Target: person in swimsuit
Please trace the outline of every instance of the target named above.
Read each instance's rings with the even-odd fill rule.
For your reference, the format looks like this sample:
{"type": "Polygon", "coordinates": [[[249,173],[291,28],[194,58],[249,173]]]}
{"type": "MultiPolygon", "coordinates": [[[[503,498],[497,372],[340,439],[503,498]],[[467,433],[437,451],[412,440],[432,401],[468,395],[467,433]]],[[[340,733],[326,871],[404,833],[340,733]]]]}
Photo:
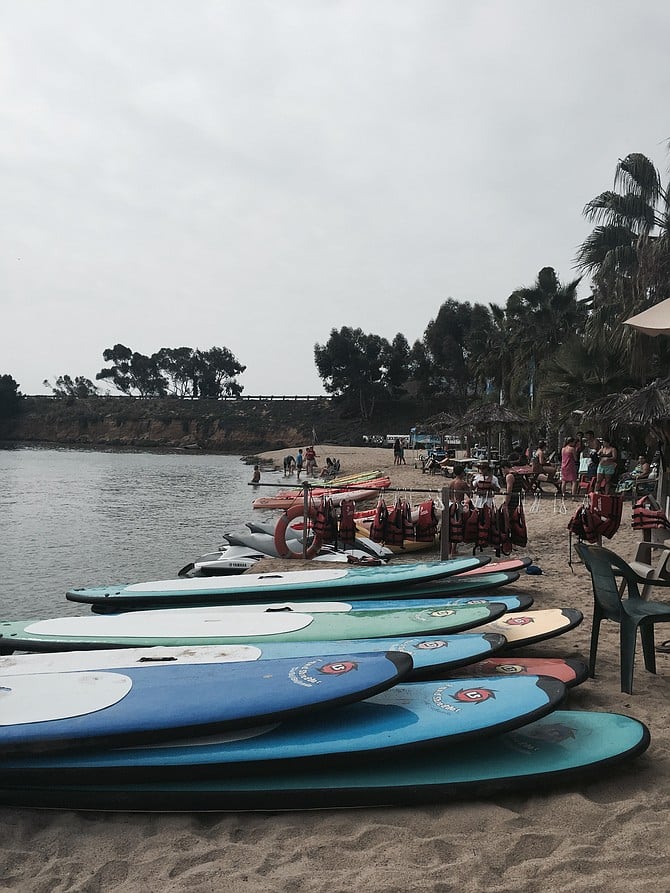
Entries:
{"type": "Polygon", "coordinates": [[[612,493],[614,477],[616,472],[618,460],[618,452],[616,448],[608,437],[603,437],[602,441],[602,445],[598,453],[598,464],[596,472],[596,490],[606,493],[612,493]]]}
{"type": "Polygon", "coordinates": [[[523,474],[512,472],[511,459],[503,459],[500,463],[500,468],[503,475],[504,475],[505,487],[504,491],[505,495],[504,506],[508,512],[513,510],[521,504],[523,494],[529,489],[529,485],[523,474]]]}

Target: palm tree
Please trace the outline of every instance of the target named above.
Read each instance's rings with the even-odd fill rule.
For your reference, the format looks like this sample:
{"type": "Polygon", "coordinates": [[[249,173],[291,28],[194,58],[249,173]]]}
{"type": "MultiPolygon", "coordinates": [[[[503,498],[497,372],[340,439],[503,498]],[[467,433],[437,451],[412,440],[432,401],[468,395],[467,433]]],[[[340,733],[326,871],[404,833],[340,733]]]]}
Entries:
{"type": "Polygon", "coordinates": [[[664,298],[670,293],[670,202],[668,188],[663,188],[658,170],[647,157],[639,153],[631,153],[617,163],[613,188],[598,195],[584,207],[584,216],[597,225],[579,248],[576,261],[578,269],[592,275],[594,287],[592,312],[587,328],[587,335],[597,341],[614,343],[638,380],[643,383],[654,372],[655,352],[649,350],[649,341],[620,323],[664,298]]]}

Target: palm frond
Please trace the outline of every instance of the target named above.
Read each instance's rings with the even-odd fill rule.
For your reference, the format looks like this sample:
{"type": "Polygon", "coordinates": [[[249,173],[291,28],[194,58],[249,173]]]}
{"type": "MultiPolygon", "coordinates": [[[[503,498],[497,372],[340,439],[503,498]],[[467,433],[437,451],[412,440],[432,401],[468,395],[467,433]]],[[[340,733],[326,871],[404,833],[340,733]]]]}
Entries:
{"type": "Polygon", "coordinates": [[[621,188],[634,193],[641,197],[646,203],[652,206],[656,205],[661,194],[661,183],[658,171],[652,162],[643,153],[632,153],[619,160],[615,173],[614,182],[614,189],[621,188]]]}

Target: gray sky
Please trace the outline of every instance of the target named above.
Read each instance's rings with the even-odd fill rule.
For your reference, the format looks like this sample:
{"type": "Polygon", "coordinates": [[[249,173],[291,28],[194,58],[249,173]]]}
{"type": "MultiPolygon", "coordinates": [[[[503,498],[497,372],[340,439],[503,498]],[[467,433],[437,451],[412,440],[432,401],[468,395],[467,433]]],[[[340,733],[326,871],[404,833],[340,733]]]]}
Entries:
{"type": "Polygon", "coordinates": [[[347,325],[391,339],[400,330],[413,344],[447,298],[502,303],[517,286],[530,285],[541,267],[554,266],[563,282],[573,279],[575,251],[589,229],[581,215],[584,203],[611,185],[617,159],[633,151],[644,152],[667,174],[670,122],[663,118],[670,92],[668,0],[563,0],[552,3],[539,0],[267,0],[5,0],[0,6],[0,320],[0,374],[12,374],[24,394],[43,393],[42,381],[65,373],[93,378],[104,365],[102,350],[120,342],[148,356],[161,347],[228,347],[248,369],[240,378],[247,394],[322,393],[313,358],[314,342],[326,343],[331,329],[347,325]]]}

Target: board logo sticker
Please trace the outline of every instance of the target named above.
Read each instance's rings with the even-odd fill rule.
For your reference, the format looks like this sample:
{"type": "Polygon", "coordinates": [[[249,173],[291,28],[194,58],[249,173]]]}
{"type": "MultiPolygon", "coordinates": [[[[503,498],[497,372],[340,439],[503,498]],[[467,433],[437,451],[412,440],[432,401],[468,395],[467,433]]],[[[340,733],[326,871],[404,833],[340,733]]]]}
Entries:
{"type": "Polygon", "coordinates": [[[534,623],[534,618],[526,616],[514,616],[501,621],[505,624],[511,626],[521,626],[529,624],[534,623]]]}
{"type": "Polygon", "coordinates": [[[513,664],[499,664],[499,665],[492,667],[493,672],[503,675],[513,675],[523,673],[524,669],[523,665],[513,664]]]}
{"type": "Polygon", "coordinates": [[[440,648],[447,648],[449,643],[444,640],[433,640],[429,641],[424,641],[420,642],[415,646],[417,650],[432,650],[440,648]]]}
{"type": "Polygon", "coordinates": [[[563,723],[541,724],[536,727],[531,726],[526,728],[523,733],[519,732],[511,733],[510,738],[516,750],[529,753],[533,753],[539,750],[538,742],[543,742],[559,744],[563,741],[576,738],[577,734],[575,729],[563,723]]]}
{"type": "Polygon", "coordinates": [[[318,660],[313,660],[299,667],[294,667],[290,670],[288,675],[290,680],[296,684],[308,687],[319,684],[318,674],[325,676],[341,676],[345,674],[358,669],[358,662],[346,660],[330,662],[322,665],[318,660]]]}
{"type": "Polygon", "coordinates": [[[317,671],[325,675],[341,675],[358,669],[358,664],[353,661],[340,661],[326,664],[319,668],[317,671]]]}
{"type": "Polygon", "coordinates": [[[453,699],[460,703],[482,703],[490,699],[495,699],[495,694],[493,690],[485,688],[468,688],[461,689],[452,695],[453,699]]]}
{"type": "Polygon", "coordinates": [[[446,617],[454,615],[456,612],[452,609],[442,609],[431,612],[429,616],[436,617],[446,617]]]}

